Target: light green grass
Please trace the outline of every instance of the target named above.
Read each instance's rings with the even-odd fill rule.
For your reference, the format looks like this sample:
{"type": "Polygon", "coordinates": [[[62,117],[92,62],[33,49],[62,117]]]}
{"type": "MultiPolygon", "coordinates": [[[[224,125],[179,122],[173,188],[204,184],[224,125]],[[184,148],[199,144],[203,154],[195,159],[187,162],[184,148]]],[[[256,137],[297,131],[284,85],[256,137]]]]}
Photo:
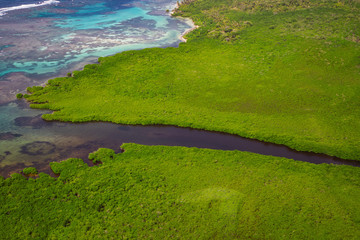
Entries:
{"type": "Polygon", "coordinates": [[[220,131],[287,145],[294,149],[324,153],[344,158],[360,160],[360,24],[360,12],[356,1],[293,1],[289,3],[281,0],[267,1],[222,1],[201,0],[188,4],[183,4],[176,14],[193,18],[201,27],[188,35],[189,41],[178,48],[150,49],[123,52],[114,56],[99,59],[100,65],[87,65],[83,71],[73,73],[74,77],[61,78],[50,80],[47,87],[30,89],[33,93],[28,99],[41,105],[30,105],[35,108],[46,108],[57,111],[43,116],[46,120],[77,121],[108,121],[127,124],[165,124],[220,131]]]}
{"type": "Polygon", "coordinates": [[[61,175],[57,178],[52,178],[42,172],[37,179],[26,179],[19,174],[13,174],[11,178],[4,179],[0,178],[0,235],[2,239],[181,239],[360,239],[360,210],[359,206],[360,190],[360,169],[348,166],[317,165],[281,158],[236,151],[222,151],[180,147],[146,146],[131,144],[122,145],[124,153],[114,154],[113,150],[102,149],[91,155],[91,159],[104,163],[90,168],[79,159],[70,159],[63,162],[50,164],[53,170],[61,175]]]}

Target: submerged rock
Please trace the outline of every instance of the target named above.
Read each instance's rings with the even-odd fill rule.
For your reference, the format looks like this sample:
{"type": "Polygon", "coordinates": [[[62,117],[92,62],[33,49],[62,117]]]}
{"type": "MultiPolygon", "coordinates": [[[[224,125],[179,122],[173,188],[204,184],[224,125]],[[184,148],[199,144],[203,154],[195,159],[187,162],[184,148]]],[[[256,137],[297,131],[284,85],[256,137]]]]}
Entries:
{"type": "Polygon", "coordinates": [[[53,123],[47,122],[41,118],[41,115],[39,115],[35,117],[19,117],[14,120],[16,126],[30,126],[34,128],[40,128],[45,126],[46,125],[50,125],[53,123]]]}
{"type": "Polygon", "coordinates": [[[21,153],[29,155],[44,155],[52,153],[55,151],[56,147],[53,143],[42,141],[36,141],[23,145],[21,148],[21,153]]]}
{"type": "Polygon", "coordinates": [[[5,133],[0,133],[0,140],[13,140],[15,138],[23,136],[20,134],[18,134],[10,132],[3,132],[5,133]]]}

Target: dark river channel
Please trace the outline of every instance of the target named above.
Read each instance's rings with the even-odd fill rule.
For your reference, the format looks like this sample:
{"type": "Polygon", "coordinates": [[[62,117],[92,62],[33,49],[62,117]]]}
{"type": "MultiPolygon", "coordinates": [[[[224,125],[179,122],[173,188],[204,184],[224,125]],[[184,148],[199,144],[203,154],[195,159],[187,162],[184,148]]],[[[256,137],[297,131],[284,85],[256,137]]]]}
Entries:
{"type": "Polygon", "coordinates": [[[114,149],[116,152],[120,152],[120,145],[123,143],[135,143],[147,145],[159,145],[192,147],[227,150],[238,150],[293,159],[318,164],[324,163],[331,164],[342,164],[356,166],[360,166],[360,161],[345,160],[321,154],[295,151],[285,146],[244,138],[234,135],[222,133],[169,126],[134,126],[100,122],[86,123],[45,122],[41,117],[42,111],[28,109],[32,114],[36,113],[36,116],[30,116],[18,117],[10,121],[16,127],[14,132],[6,132],[0,133],[0,149],[4,150],[0,154],[0,175],[7,177],[12,173],[21,171],[24,167],[35,166],[39,170],[50,174],[49,162],[63,160],[72,157],[81,158],[91,165],[87,158],[89,153],[95,151],[101,147],[114,149]],[[29,135],[26,131],[32,132],[34,138],[24,137],[29,135]]]}

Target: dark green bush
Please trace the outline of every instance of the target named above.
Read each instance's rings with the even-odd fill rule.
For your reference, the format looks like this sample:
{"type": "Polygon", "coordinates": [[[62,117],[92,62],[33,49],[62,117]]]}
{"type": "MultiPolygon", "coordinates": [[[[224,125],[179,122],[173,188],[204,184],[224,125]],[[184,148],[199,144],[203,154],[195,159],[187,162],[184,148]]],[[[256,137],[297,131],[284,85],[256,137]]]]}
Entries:
{"type": "Polygon", "coordinates": [[[33,167],[27,167],[29,168],[24,168],[22,172],[23,172],[24,175],[37,175],[38,173],[37,169],[33,167]]]}
{"type": "Polygon", "coordinates": [[[97,152],[91,153],[89,154],[88,158],[94,162],[92,163],[97,163],[101,162],[105,159],[112,159],[115,155],[115,154],[114,150],[111,149],[101,148],[96,151],[97,152]]]}

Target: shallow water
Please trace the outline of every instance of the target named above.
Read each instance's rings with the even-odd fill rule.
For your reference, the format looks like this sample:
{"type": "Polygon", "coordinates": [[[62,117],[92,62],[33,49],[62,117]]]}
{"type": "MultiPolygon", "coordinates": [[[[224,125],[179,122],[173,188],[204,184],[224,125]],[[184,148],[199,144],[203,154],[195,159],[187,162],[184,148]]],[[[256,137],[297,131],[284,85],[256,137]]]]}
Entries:
{"type": "Polygon", "coordinates": [[[16,93],[25,91],[26,87],[41,84],[47,79],[59,76],[64,76],[68,72],[81,69],[87,63],[95,63],[98,57],[112,55],[120,51],[157,47],[177,46],[180,42],[179,37],[186,29],[192,28],[191,22],[170,17],[166,10],[174,8],[177,1],[171,0],[120,1],[110,0],[103,1],[93,0],[76,1],[66,0],[61,0],[56,3],[5,12],[0,18],[0,103],[8,102],[15,99],[16,93]]]}

